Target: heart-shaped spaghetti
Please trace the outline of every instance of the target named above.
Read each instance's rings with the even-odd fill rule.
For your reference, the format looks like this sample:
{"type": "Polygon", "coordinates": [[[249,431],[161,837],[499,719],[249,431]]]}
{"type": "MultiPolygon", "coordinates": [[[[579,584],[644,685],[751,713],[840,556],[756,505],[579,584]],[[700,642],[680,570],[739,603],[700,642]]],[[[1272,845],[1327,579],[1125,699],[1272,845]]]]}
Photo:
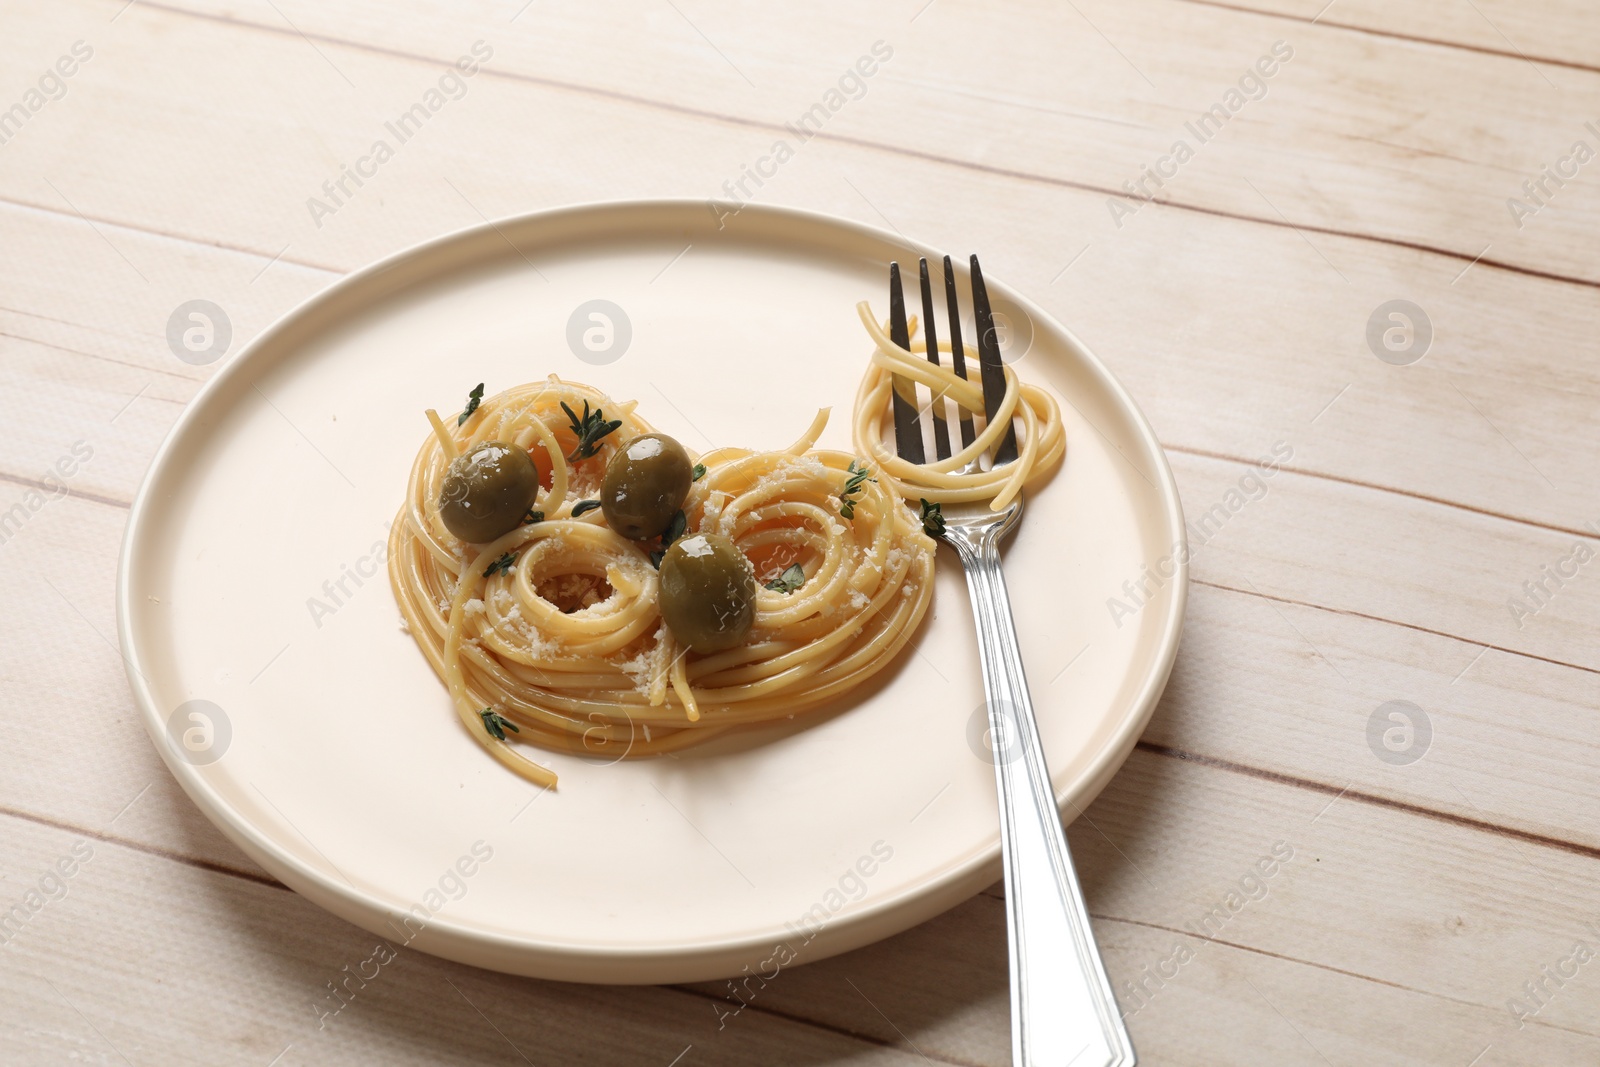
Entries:
{"type": "Polygon", "coordinates": [[[606,759],[655,755],[692,745],[726,731],[790,717],[839,697],[886,667],[915,632],[931,600],[934,546],[892,483],[882,482],[849,454],[813,449],[827,419],[824,410],[795,445],[775,453],[723,448],[701,457],[674,536],[714,535],[731,541],[754,571],[753,625],[730,649],[692,652],[662,620],[660,560],[665,544],[627,539],[611,529],[594,501],[615,452],[651,429],[628,404],[554,376],[485,399],[452,429],[439,422],[413,464],[407,499],[390,533],[390,580],[408,629],[447,688],[461,724],[501,762],[535,783],[555,785],[555,774],[517,751],[516,741],[606,759]],[[526,521],[488,543],[468,543],[452,535],[440,513],[450,467],[457,456],[492,440],[528,451],[541,483],[526,521]]]}

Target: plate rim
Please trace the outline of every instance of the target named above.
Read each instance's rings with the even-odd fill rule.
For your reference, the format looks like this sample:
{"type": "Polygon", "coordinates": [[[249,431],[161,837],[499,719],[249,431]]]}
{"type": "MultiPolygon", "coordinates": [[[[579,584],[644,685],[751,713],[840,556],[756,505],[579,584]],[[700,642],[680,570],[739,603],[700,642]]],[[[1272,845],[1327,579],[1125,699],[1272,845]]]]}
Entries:
{"type": "MultiPolygon", "coordinates": [[[[194,765],[177,758],[166,741],[166,727],[144,675],[133,619],[131,563],[143,552],[156,484],[176,458],[178,444],[204,415],[212,399],[303,318],[409,261],[490,236],[504,237],[503,227],[525,228],[618,212],[705,212],[710,201],[693,197],[653,197],[583,201],[490,219],[415,242],[336,279],[287,309],[222,363],[179,413],[151,458],[132,501],[119,552],[115,595],[118,637],[125,673],[147,735],[181,788],[212,824],[266,871],[315,904],[375,934],[393,910],[382,899],[336,879],[287,850],[219,795],[194,765]]],[[[787,938],[781,928],[689,944],[597,945],[491,932],[438,914],[407,946],[462,963],[526,976],[604,984],[632,984],[709,980],[737,973],[737,961],[756,958],[787,938]]],[[[813,962],[892,936],[951,908],[993,882],[1001,873],[998,826],[993,842],[940,873],[836,917],[804,944],[797,962],[813,962]]],[[[1150,719],[1171,674],[1181,640],[1189,587],[1189,552],[1175,551],[1176,572],[1166,584],[1172,591],[1159,633],[1156,661],[1131,702],[1133,709],[1075,778],[1054,790],[1058,808],[1085,806],[1095,798],[1125,762],[1150,719]]],[[[1156,488],[1168,526],[1168,543],[1187,550],[1186,525],[1175,479],[1163,448],[1142,409],[1100,358],[1070,329],[1005,282],[989,282],[1035,321],[1046,323],[1066,337],[1098,383],[1122,408],[1155,466],[1156,488]]],[[[924,255],[937,251],[877,226],[818,211],[777,204],[743,203],[738,210],[796,224],[831,228],[924,255]]]]}

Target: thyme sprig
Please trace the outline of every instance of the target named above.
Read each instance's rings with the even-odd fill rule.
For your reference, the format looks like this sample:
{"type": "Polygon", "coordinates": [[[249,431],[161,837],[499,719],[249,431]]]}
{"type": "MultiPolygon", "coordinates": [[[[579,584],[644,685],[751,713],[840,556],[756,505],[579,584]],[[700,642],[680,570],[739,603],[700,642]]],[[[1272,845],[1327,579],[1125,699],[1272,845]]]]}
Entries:
{"type": "Polygon", "coordinates": [[[848,465],[847,472],[849,476],[839,495],[841,502],[839,513],[844,519],[853,519],[857,495],[866,481],[876,482],[876,478],[870,478],[870,469],[865,466],[858,466],[853,458],[848,465]]]}
{"type": "Polygon", "coordinates": [[[564,400],[559,403],[569,419],[573,433],[577,436],[578,442],[573,452],[566,457],[572,463],[598,454],[601,440],[622,426],[621,420],[607,420],[602,410],[596,407],[592,412],[586,399],[581,418],[564,400]]]}
{"type": "Polygon", "coordinates": [[[798,562],[785,569],[777,578],[765,583],[765,588],[774,591],[787,594],[796,591],[804,584],[806,577],[802,566],[798,562]]]}
{"type": "Polygon", "coordinates": [[[514,732],[520,733],[520,729],[516,724],[495,712],[490,707],[485,707],[478,712],[488,733],[499,741],[506,741],[505,730],[509,729],[514,732]]]}
{"type": "Polygon", "coordinates": [[[467,420],[478,408],[482,400],[485,384],[480,382],[470,391],[466,405],[458,417],[458,427],[464,424],[467,420]]]}

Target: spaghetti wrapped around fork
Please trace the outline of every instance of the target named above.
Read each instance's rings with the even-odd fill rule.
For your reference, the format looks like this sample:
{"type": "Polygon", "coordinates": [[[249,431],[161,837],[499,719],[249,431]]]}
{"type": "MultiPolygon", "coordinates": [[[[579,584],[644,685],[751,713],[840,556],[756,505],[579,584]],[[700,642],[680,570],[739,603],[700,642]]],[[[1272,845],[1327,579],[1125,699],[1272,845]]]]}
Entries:
{"type": "MultiPolygon", "coordinates": [[[[859,386],[854,410],[853,437],[856,448],[901,485],[907,498],[921,498],[932,504],[984,502],[994,511],[1004,510],[1027,484],[1047,477],[1065,453],[1065,433],[1058,404],[1045,389],[1023,382],[1010,365],[1002,365],[1006,390],[993,421],[986,420],[982,385],[955,373],[950,344],[940,341],[941,362],[937,366],[926,360],[927,345],[912,319],[910,348],[899,347],[863,301],[856,310],[875,345],[870,364],[859,386]],[[885,440],[896,376],[929,389],[935,414],[945,412],[947,400],[976,423],[975,440],[949,457],[917,465],[901,459],[885,440]],[[982,467],[1004,436],[1007,426],[1015,426],[1019,458],[999,467],[982,467]]],[[[969,350],[968,359],[976,365],[975,353],[969,350]]]]}

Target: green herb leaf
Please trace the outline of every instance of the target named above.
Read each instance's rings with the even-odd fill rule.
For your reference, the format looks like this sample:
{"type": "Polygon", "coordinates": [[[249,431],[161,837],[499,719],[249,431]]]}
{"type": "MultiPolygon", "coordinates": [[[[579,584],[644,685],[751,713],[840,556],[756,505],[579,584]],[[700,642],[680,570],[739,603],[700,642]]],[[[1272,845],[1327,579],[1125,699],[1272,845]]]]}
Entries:
{"type": "Polygon", "coordinates": [[[597,455],[599,443],[606,436],[622,426],[621,420],[606,420],[602,410],[597,408],[591,413],[588,402],[584,402],[583,413],[581,417],[563,401],[560,405],[568,417],[573,431],[579,441],[573,452],[566,457],[570,463],[597,455]]]}
{"type": "Polygon", "coordinates": [[[806,577],[802,566],[798,563],[790,566],[777,578],[765,584],[765,588],[785,594],[794,592],[804,584],[806,577]]]}
{"type": "Polygon", "coordinates": [[[514,723],[495,712],[490,708],[486,707],[477,712],[483,721],[486,731],[498,740],[505,741],[505,728],[520,734],[520,728],[514,723]]]}
{"type": "Polygon", "coordinates": [[[693,474],[692,481],[699,481],[707,472],[707,467],[702,463],[696,463],[693,468],[693,474]]]}
{"type": "Polygon", "coordinates": [[[575,519],[590,511],[601,507],[601,501],[593,499],[581,500],[574,505],[570,516],[575,519]]]}
{"type": "Polygon", "coordinates": [[[929,536],[935,538],[941,538],[945,531],[945,522],[942,512],[942,507],[940,503],[931,503],[923,497],[920,501],[921,509],[921,520],[924,532],[929,536]]]}
{"type": "Polygon", "coordinates": [[[530,525],[544,521],[544,512],[530,508],[525,514],[522,520],[522,525],[530,525]]]}
{"type": "Polygon", "coordinates": [[[491,577],[498,573],[509,573],[516,562],[517,557],[515,553],[507,552],[491,563],[483,573],[485,578],[491,577]]]}
{"type": "Polygon", "coordinates": [[[484,383],[479,383],[469,394],[468,401],[464,409],[458,417],[458,427],[464,424],[467,420],[479,407],[484,392],[484,383]]]}
{"type": "Polygon", "coordinates": [[[662,547],[666,548],[683,535],[686,528],[686,515],[681,509],[675,513],[667,529],[662,535],[662,547]]]}
{"type": "Polygon", "coordinates": [[[839,495],[841,501],[840,514],[842,518],[853,519],[856,501],[855,496],[866,481],[876,482],[876,478],[869,478],[870,469],[865,466],[857,466],[853,458],[848,465],[847,472],[849,476],[839,495]]]}
{"type": "Polygon", "coordinates": [[[684,534],[686,527],[686,516],[680,508],[674,515],[667,529],[661,536],[659,547],[650,553],[651,562],[658,570],[667,550],[674,542],[684,534]]]}

